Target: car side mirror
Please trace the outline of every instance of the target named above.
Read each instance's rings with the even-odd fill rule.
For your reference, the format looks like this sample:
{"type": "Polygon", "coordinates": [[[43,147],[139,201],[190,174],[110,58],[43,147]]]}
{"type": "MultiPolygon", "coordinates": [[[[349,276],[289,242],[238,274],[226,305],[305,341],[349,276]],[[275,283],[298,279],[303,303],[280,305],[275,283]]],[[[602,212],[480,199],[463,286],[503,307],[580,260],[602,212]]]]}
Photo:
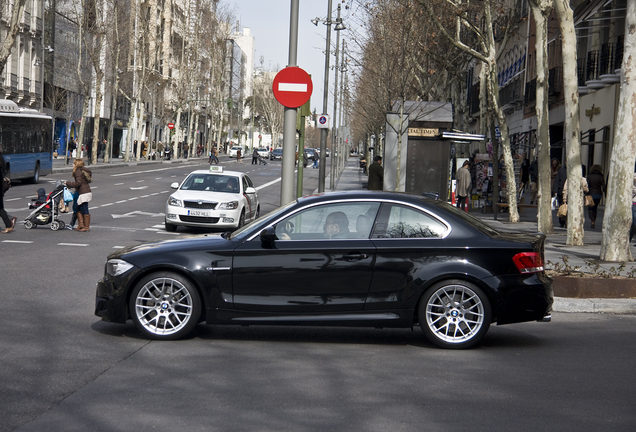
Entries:
{"type": "Polygon", "coordinates": [[[256,189],[253,187],[249,187],[245,189],[245,193],[250,194],[254,194],[256,193],[256,189]]]}
{"type": "Polygon", "coordinates": [[[278,238],[276,234],[275,228],[271,226],[269,226],[262,230],[260,234],[261,241],[264,243],[272,243],[277,240],[278,240],[278,238]]]}
{"type": "Polygon", "coordinates": [[[178,189],[179,187],[179,183],[177,182],[173,182],[175,183],[172,183],[170,187],[173,189],[178,189]]]}

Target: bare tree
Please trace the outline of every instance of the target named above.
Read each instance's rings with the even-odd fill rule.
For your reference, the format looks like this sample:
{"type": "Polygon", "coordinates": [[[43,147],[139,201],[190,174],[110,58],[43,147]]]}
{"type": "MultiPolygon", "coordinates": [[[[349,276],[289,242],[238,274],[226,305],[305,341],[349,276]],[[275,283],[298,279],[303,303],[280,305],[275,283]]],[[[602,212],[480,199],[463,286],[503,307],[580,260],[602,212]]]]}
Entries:
{"type": "Polygon", "coordinates": [[[0,6],[0,21],[8,21],[8,30],[6,36],[0,45],[0,75],[4,69],[7,60],[13,49],[16,36],[20,28],[20,21],[24,12],[26,0],[16,0],[12,7],[0,6]],[[10,16],[8,19],[2,15],[5,11],[10,12],[10,16]]]}
{"type": "Polygon", "coordinates": [[[550,144],[548,106],[548,79],[549,75],[547,53],[548,27],[548,20],[553,8],[553,0],[530,0],[531,9],[535,23],[536,68],[537,72],[536,89],[536,102],[535,109],[537,118],[538,138],[538,166],[539,170],[538,181],[538,231],[547,234],[554,233],[551,204],[550,144]]]}
{"type": "Polygon", "coordinates": [[[488,100],[498,121],[503,149],[504,165],[507,181],[507,195],[509,207],[509,220],[514,223],[519,222],[515,176],[506,117],[500,104],[499,99],[498,74],[497,61],[503,47],[505,47],[509,28],[514,15],[494,0],[485,0],[478,5],[462,1],[454,2],[435,2],[428,0],[416,0],[427,12],[429,17],[443,35],[457,47],[478,60],[486,67],[486,80],[488,100]],[[499,52],[495,43],[494,30],[494,23],[504,21],[498,27],[505,30],[503,39],[499,46],[499,52]],[[448,12],[452,15],[454,25],[450,27],[453,33],[444,25],[448,20],[448,12]],[[496,8],[496,17],[493,13],[493,4],[496,8]],[[447,16],[445,20],[441,18],[447,16]]]}
{"type": "Polygon", "coordinates": [[[621,85],[617,119],[617,125],[614,135],[614,145],[611,157],[605,214],[605,220],[603,226],[600,259],[606,261],[631,261],[632,257],[629,242],[629,231],[632,220],[631,194],[634,176],[634,162],[636,158],[636,98],[636,59],[634,55],[636,51],[636,2],[628,1],[627,5],[625,35],[625,51],[621,71],[621,85]]]}
{"type": "Polygon", "coordinates": [[[559,22],[562,37],[563,75],[565,102],[565,136],[567,155],[567,181],[568,187],[567,238],[566,243],[570,245],[583,245],[584,239],[583,195],[581,187],[582,168],[580,150],[580,114],[577,69],[576,36],[572,11],[569,0],[554,0],[555,9],[559,22]]]}

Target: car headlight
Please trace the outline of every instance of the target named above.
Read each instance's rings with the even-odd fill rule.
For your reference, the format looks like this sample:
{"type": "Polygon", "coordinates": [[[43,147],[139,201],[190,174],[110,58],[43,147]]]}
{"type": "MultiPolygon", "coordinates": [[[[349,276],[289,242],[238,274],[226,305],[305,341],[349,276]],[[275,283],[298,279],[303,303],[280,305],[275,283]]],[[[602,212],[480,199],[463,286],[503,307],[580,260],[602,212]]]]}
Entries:
{"type": "Polygon", "coordinates": [[[173,196],[170,196],[168,200],[168,204],[172,206],[183,207],[183,202],[173,196]]]}
{"type": "Polygon", "coordinates": [[[222,203],[219,205],[219,209],[231,210],[236,209],[237,209],[239,205],[238,201],[233,201],[231,202],[222,203]]]}
{"type": "Polygon", "coordinates": [[[119,259],[111,259],[107,261],[106,268],[106,273],[110,276],[118,276],[122,274],[131,269],[133,265],[123,260],[119,259]]]}

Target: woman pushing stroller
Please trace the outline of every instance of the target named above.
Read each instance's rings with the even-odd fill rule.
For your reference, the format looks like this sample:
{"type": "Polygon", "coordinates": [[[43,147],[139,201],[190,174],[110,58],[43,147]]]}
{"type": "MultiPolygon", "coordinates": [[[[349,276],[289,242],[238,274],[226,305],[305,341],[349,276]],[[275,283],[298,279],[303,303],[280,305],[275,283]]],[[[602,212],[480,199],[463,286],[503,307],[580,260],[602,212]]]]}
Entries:
{"type": "Polygon", "coordinates": [[[81,159],[75,159],[72,174],[75,180],[71,182],[65,182],[65,185],[70,188],[75,188],[78,194],[77,203],[77,213],[78,227],[74,229],[81,232],[90,231],[90,217],[88,204],[92,199],[92,193],[89,184],[92,180],[92,171],[84,167],[84,161],[81,159]]]}

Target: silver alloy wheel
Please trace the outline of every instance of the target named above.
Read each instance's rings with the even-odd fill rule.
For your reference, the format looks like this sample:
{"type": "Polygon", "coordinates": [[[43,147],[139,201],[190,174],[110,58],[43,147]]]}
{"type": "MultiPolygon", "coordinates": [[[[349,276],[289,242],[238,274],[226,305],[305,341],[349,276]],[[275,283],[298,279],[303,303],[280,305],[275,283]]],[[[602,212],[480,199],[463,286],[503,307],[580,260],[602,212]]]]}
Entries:
{"type": "Polygon", "coordinates": [[[474,338],[480,331],[484,325],[485,307],[479,295],[467,286],[451,284],[443,286],[437,290],[428,298],[426,306],[426,324],[433,335],[440,340],[450,344],[457,344],[464,343],[474,338]]]}
{"type": "Polygon", "coordinates": [[[194,301],[188,289],[178,280],[167,277],[161,277],[149,281],[139,289],[135,299],[135,312],[138,323],[148,332],[154,335],[161,336],[173,335],[179,332],[191,322],[193,313],[194,301]]]}

